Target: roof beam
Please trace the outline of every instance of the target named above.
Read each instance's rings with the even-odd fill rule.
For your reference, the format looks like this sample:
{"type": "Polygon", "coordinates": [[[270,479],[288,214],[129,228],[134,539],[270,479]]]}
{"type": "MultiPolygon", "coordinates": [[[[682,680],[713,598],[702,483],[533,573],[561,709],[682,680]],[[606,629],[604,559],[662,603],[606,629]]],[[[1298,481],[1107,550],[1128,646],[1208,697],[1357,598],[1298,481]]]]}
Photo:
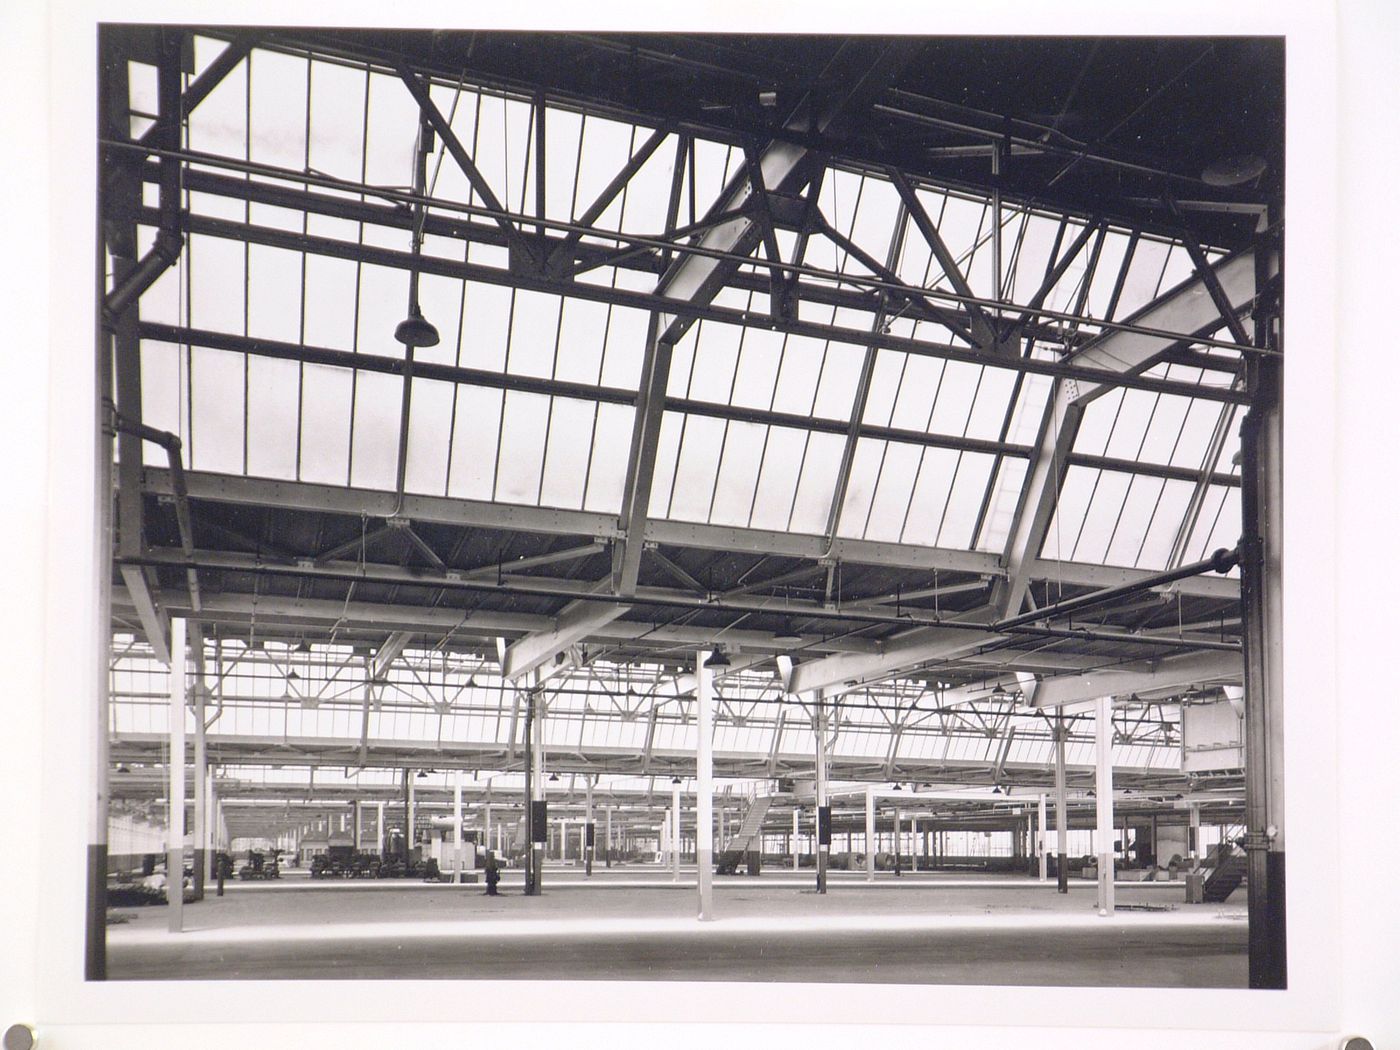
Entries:
{"type": "Polygon", "coordinates": [[[375,653],[370,669],[370,682],[377,682],[383,681],[392,662],[400,656],[407,645],[413,638],[413,633],[406,631],[398,631],[391,634],[385,642],[375,653]]]}
{"type": "MultiPolygon", "coordinates": [[[[823,536],[675,521],[649,521],[645,538],[660,545],[719,551],[742,551],[791,558],[820,559],[824,554],[847,563],[922,571],[954,571],[990,577],[1005,576],[997,555],[991,553],[841,538],[827,550],[823,536]]],[[[186,473],[187,492],[193,500],[354,516],[387,517],[396,502],[393,492],[199,472],[186,473]]],[[[616,538],[617,519],[610,514],[513,505],[406,494],[402,514],[413,520],[464,527],[571,536],[593,536],[600,540],[616,538]]],[[[1106,586],[1154,575],[1147,570],[1069,562],[1036,560],[1031,563],[1031,580],[1046,579],[1073,586],[1106,586]]],[[[1173,584],[1173,593],[1229,600],[1239,599],[1238,580],[1221,577],[1199,577],[1173,584]]],[[[143,491],[153,495],[171,495],[174,491],[167,468],[147,467],[142,471],[143,491]]]]}
{"type": "Polygon", "coordinates": [[[1239,683],[1243,675],[1243,659],[1239,653],[1207,652],[1163,659],[1152,670],[1143,672],[1110,670],[1087,672],[1083,675],[1052,678],[1041,681],[1030,700],[1036,708],[1054,707],[1111,696],[1123,696],[1168,690],[1184,689],[1219,681],[1239,683]]]}
{"type": "Polygon", "coordinates": [[[167,632],[168,620],[159,608],[146,574],[147,570],[137,566],[123,565],[120,570],[130,601],[138,616],[144,633],[157,659],[168,667],[171,661],[170,645],[167,632]]]}
{"type": "MultiPolygon", "coordinates": [[[[730,181],[707,214],[711,216],[732,212],[744,212],[703,232],[698,241],[700,249],[725,253],[725,258],[688,253],[670,265],[657,283],[656,294],[665,299],[709,305],[764,237],[764,226],[748,206],[758,202],[758,189],[791,194],[811,180],[807,168],[808,149],[795,143],[774,140],[758,153],[730,181]]],[[[661,419],[664,412],[672,349],[694,322],[694,317],[653,312],[643,361],[641,390],[635,411],[620,523],[625,540],[616,548],[612,584],[614,592],[624,597],[634,593],[641,561],[661,419]]],[[[910,55],[901,45],[886,45],[860,75],[852,91],[820,115],[812,111],[813,99],[803,98],[786,123],[792,129],[812,127],[822,132],[843,120],[860,115],[910,55]]],[[[837,66],[864,60],[861,44],[847,43],[831,61],[837,66]]],[[[670,225],[674,225],[674,200],[670,225]]]]}
{"type": "MultiPolygon", "coordinates": [[[[1005,617],[1021,613],[1035,565],[1049,531],[1086,405],[1112,387],[1106,382],[1081,386],[1077,380],[1056,379],[1049,398],[1016,515],[1004,552],[1005,578],[996,589],[995,599],[1005,617]]],[[[1129,319],[1135,324],[1187,332],[1198,330],[1221,315],[1204,274],[1199,274],[1173,292],[1142,308],[1129,319]]],[[[1126,374],[1146,366],[1170,341],[1132,331],[1115,330],[1091,341],[1072,359],[1074,363],[1126,374]]],[[[1213,269],[1212,278],[1234,304],[1243,305],[1254,297],[1254,252],[1246,251],[1224,260],[1213,269]]]]}
{"type": "Polygon", "coordinates": [[[557,618],[552,628],[530,634],[508,647],[502,666],[504,676],[512,681],[554,660],[571,646],[589,637],[597,630],[623,615],[627,610],[626,606],[616,603],[580,599],[567,605],[557,618]]]}
{"type": "MultiPolygon", "coordinates": [[[[899,171],[889,171],[890,176],[908,213],[929,245],[939,264],[958,294],[969,299],[976,297],[973,290],[906,177],[899,171]]],[[[1001,352],[1004,345],[991,318],[976,303],[967,303],[966,307],[971,321],[971,333],[974,343],[988,353],[1001,352]]]]}
{"type": "MultiPolygon", "coordinates": [[[[911,669],[930,661],[950,658],[997,641],[1004,640],[1005,636],[964,628],[942,627],[925,627],[906,632],[886,642],[880,651],[872,654],[839,654],[795,666],[788,689],[793,693],[806,693],[833,686],[849,687],[866,680],[885,677],[911,669]]],[[[983,607],[955,618],[969,624],[985,624],[991,617],[991,607],[983,607]]]]}

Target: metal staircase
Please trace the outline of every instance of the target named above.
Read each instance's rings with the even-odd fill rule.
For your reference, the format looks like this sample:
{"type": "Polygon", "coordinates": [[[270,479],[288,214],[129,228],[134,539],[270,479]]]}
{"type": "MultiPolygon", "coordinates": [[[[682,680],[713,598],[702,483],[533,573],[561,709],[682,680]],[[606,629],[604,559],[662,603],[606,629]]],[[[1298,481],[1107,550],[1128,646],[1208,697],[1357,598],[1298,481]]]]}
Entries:
{"type": "Polygon", "coordinates": [[[751,850],[761,849],[761,835],[763,823],[773,800],[772,796],[757,796],[752,799],[740,827],[726,842],[716,862],[716,874],[735,875],[740,864],[751,850]]]}
{"type": "Polygon", "coordinates": [[[1203,887],[1203,901],[1207,903],[1224,903],[1244,879],[1247,869],[1247,862],[1244,855],[1225,845],[1222,849],[1218,860],[1212,873],[1205,881],[1203,887]]]}

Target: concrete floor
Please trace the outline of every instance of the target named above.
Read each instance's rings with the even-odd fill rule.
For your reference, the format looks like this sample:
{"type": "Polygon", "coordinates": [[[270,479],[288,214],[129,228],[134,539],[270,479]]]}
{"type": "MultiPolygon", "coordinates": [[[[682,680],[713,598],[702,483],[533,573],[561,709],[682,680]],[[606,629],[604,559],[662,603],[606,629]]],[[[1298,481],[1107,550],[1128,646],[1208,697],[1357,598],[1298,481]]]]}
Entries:
{"type": "Polygon", "coordinates": [[[716,878],[715,922],[697,923],[693,868],[683,871],[679,886],[656,867],[598,869],[589,881],[579,869],[546,869],[543,896],[528,898],[520,893],[520,872],[506,872],[501,898],[487,898],[481,888],[397,881],[315,881],[293,874],[279,882],[229,883],[224,896],[185,906],[185,933],[168,934],[166,908],[120,909],[130,921],[108,927],[110,979],[434,978],[773,981],[1183,987],[1246,987],[1247,935],[1244,904],[1185,905],[1182,884],[1120,884],[1118,903],[1172,905],[1169,911],[1123,911],[1108,919],[1096,915],[1093,882],[1073,879],[1068,895],[1036,880],[940,873],[880,873],[872,885],[859,873],[833,873],[829,894],[816,895],[811,873],[773,870],[761,876],[716,878]]]}

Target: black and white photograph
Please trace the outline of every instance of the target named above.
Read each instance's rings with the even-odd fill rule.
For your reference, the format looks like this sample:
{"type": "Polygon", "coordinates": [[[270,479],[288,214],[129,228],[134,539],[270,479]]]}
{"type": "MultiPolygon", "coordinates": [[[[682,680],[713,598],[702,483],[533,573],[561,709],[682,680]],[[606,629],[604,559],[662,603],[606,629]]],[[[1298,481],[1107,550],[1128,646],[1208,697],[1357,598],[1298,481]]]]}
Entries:
{"type": "MultiPolygon", "coordinates": [[[[75,550],[66,573],[44,568],[45,661],[66,632],[75,658],[46,676],[42,757],[44,822],[65,827],[62,853],[12,840],[12,864],[62,867],[42,970],[63,974],[58,1011],[176,1023],[215,1003],[278,1004],[395,998],[415,1020],[519,1019],[785,1021],[802,1001],[862,1023],[935,1023],[940,1003],[1020,1003],[1032,1023],[1210,1027],[1236,1002],[1240,1027],[1324,1031],[1338,944],[1318,952],[1365,851],[1333,826],[1349,766],[1330,691],[1337,645],[1335,446],[1349,412],[1332,385],[1330,202],[1315,146],[1315,48],[1266,20],[1027,23],[978,32],[876,19],[844,33],[819,16],[749,29],[712,16],[676,25],[558,19],[517,29],[461,9],[435,26],[412,14],[374,29],[301,9],[261,22],[165,7],[145,18],[96,17],[85,32],[75,127],[50,119],[46,135],[88,162],[55,175],[47,198],[69,267],[48,308],[86,318],[50,365],[49,440],[44,564],[75,550]],[[87,199],[61,217],[68,186],[87,199]]],[[[5,1015],[5,1050],[45,1044],[31,1020],[5,1015]]]]}
{"type": "Polygon", "coordinates": [[[92,979],[444,977],[1285,987],[1285,829],[1278,708],[1279,380],[1283,358],[1283,41],[1265,38],[942,38],[230,29],[121,25],[99,34],[104,278],[112,554],[104,842],[94,843],[92,979]]]}

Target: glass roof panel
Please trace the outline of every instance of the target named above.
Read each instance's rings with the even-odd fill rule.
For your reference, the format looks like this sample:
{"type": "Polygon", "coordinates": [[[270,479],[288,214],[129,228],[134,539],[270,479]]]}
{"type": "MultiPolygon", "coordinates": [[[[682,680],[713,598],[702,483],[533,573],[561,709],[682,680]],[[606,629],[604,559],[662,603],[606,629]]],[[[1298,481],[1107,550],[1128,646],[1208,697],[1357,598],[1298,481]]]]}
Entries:
{"type": "Polygon", "coordinates": [[[918,470],[922,449],[918,446],[894,441],[885,443],[877,484],[865,523],[864,538],[875,541],[899,542],[911,493],[918,470]]]}
{"type": "Polygon", "coordinates": [[[509,389],[505,395],[496,471],[495,499],[502,502],[532,504],[538,503],[551,397],[509,389]]]}
{"type": "Polygon", "coordinates": [[[710,519],[711,523],[741,527],[747,526],[753,505],[768,427],[744,422],[728,422],[723,454],[716,484],[710,519]]]}
{"type": "Polygon", "coordinates": [[[493,285],[472,283],[467,286],[463,322],[463,344],[460,360],[462,366],[500,372],[505,370],[514,295],[511,289],[493,285]]]}
{"type": "Polygon", "coordinates": [[[354,411],[351,438],[350,483],[352,487],[394,490],[396,482],[397,459],[402,381],[397,377],[378,373],[360,372],[355,377],[354,411]]]}
{"type": "Polygon", "coordinates": [[[1066,473],[1064,482],[1058,495],[1055,513],[1047,531],[1040,557],[1057,560],[1073,560],[1073,553],[1100,471],[1071,465],[1066,473]]]}
{"type": "MultiPolygon", "coordinates": [[[[188,433],[184,425],[186,386],[182,381],[185,352],[180,348],[172,344],[146,340],[141,343],[141,407],[143,421],[148,425],[183,437],[188,433]]],[[[168,461],[164,450],[149,442],[142,442],[143,463],[163,467],[168,461]]],[[[188,447],[184,449],[185,466],[190,466],[188,447]]]]}
{"type": "Polygon", "coordinates": [[[190,287],[189,318],[193,327],[238,334],[244,334],[245,312],[244,290],[245,282],[244,247],[236,242],[196,234],[190,237],[186,250],[190,287]]]}
{"type": "Polygon", "coordinates": [[[977,549],[998,552],[1005,548],[1028,467],[1028,460],[1017,457],[1003,457],[992,490],[977,549]]]}
{"type": "Polygon", "coordinates": [[[247,471],[251,475],[291,481],[297,479],[297,460],[300,405],[300,365],[296,362],[272,359],[248,358],[247,471]]]}
{"type": "Polygon", "coordinates": [[[857,442],[851,465],[847,488],[838,523],[838,535],[859,538],[864,536],[872,501],[884,458],[886,441],[862,438],[857,442]]]}
{"type": "Polygon", "coordinates": [[[766,410],[773,407],[776,383],[785,352],[785,340],[783,334],[763,329],[750,329],[745,332],[736,370],[732,403],[739,406],[766,410]]]}
{"type": "Polygon", "coordinates": [[[591,450],[590,437],[596,412],[596,403],[567,398],[553,398],[540,499],[542,505],[581,510],[587,481],[591,450]]]}
{"type": "Polygon", "coordinates": [[[1176,480],[1166,480],[1157,500],[1153,515],[1142,542],[1139,556],[1133,563],[1136,567],[1151,570],[1165,570],[1174,543],[1182,525],[1194,486],[1188,482],[1176,480]]]}
{"type": "Polygon", "coordinates": [[[308,363],[302,370],[302,411],[300,435],[300,480],[319,484],[344,485],[348,481],[351,414],[355,374],[349,370],[308,363]]]}
{"type": "Polygon", "coordinates": [[[813,431],[808,440],[788,529],[795,532],[814,534],[824,534],[834,490],[834,481],[842,453],[844,437],[813,431]]]}
{"type": "Polygon", "coordinates": [[[584,509],[610,513],[619,513],[624,492],[626,471],[634,414],[630,406],[603,403],[599,405],[593,439],[584,509]]]}
{"type": "Polygon", "coordinates": [[[1001,436],[1001,428],[1006,418],[1017,375],[1014,371],[1008,369],[982,367],[980,371],[977,390],[963,436],[979,439],[998,440],[1001,436]]]}
{"type": "Polygon", "coordinates": [[[972,546],[973,532],[994,462],[994,456],[980,453],[962,452],[939,531],[936,545],[947,548],[968,549],[972,546]]]}
{"type": "Polygon", "coordinates": [[[453,384],[416,377],[413,381],[405,477],[405,491],[444,497],[447,493],[447,474],[452,445],[452,435],[455,388],[453,384]]]}
{"type": "Polygon", "coordinates": [[[780,412],[797,415],[811,415],[825,355],[826,343],[806,336],[790,335],[785,338],[783,354],[774,395],[773,408],[780,412]]]}
{"type": "Polygon", "coordinates": [[[606,304],[579,299],[568,299],[563,301],[558,351],[554,377],[565,381],[597,384],[601,376],[604,342],[609,322],[610,307],[606,304]]]}
{"type": "Polygon", "coordinates": [[[679,454],[666,517],[699,522],[708,521],[722,446],[725,435],[725,421],[688,414],[682,418],[679,454]]]}
{"type": "Polygon", "coordinates": [[[807,433],[792,428],[770,427],[765,440],[762,463],[753,497],[749,527],[774,531],[787,530],[800,473],[793,465],[800,463],[807,443],[807,433]]]}
{"type": "Polygon", "coordinates": [[[1081,529],[1071,553],[1072,560],[1101,564],[1118,524],[1132,476],[1114,471],[1101,471],[1099,475],[1081,529]]]}
{"type": "Polygon", "coordinates": [[[1120,296],[1114,318],[1123,319],[1134,313],[1157,295],[1161,287],[1163,275],[1170,249],[1168,244],[1154,238],[1143,236],[1138,240],[1120,296]]]}
{"type": "Polygon", "coordinates": [[[959,453],[950,449],[926,448],[922,450],[917,477],[901,535],[901,542],[935,547],[959,461],[959,453]]]}
{"type": "Polygon", "coordinates": [[[455,498],[487,500],[493,499],[503,406],[503,391],[459,384],[456,391],[450,470],[448,477],[448,495],[455,498]]]}
{"type": "Polygon", "coordinates": [[[245,355],[197,347],[192,350],[190,359],[191,419],[189,450],[190,465],[194,470],[241,474],[245,466],[245,355]]]}

